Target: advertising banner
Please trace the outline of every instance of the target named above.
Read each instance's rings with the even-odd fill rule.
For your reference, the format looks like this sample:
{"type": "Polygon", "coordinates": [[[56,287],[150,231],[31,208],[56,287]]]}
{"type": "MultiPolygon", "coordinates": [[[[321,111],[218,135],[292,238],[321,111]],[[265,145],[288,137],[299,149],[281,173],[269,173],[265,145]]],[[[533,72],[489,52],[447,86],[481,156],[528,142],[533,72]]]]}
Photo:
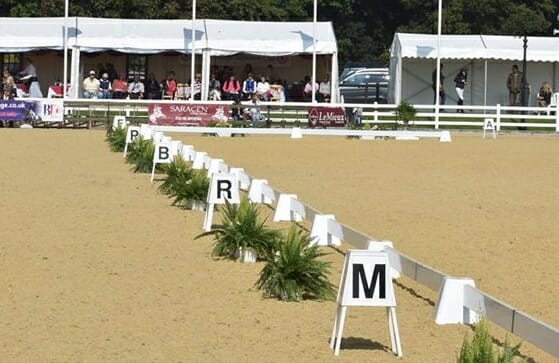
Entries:
{"type": "Polygon", "coordinates": [[[345,127],[347,120],[345,112],[342,107],[326,107],[319,106],[315,107],[310,107],[308,114],[308,122],[310,127],[345,127]]]}
{"type": "Polygon", "coordinates": [[[149,104],[148,111],[149,125],[174,126],[206,126],[210,123],[215,122],[227,122],[230,111],[230,105],[213,104],[161,103],[149,104]]]}
{"type": "Polygon", "coordinates": [[[41,120],[45,122],[59,122],[63,121],[64,114],[63,101],[62,99],[43,99],[39,101],[35,101],[34,109],[36,116],[41,120]]]}
{"type": "Polygon", "coordinates": [[[0,120],[7,121],[24,121],[31,117],[30,113],[32,110],[33,103],[19,100],[0,100],[0,120]]]}

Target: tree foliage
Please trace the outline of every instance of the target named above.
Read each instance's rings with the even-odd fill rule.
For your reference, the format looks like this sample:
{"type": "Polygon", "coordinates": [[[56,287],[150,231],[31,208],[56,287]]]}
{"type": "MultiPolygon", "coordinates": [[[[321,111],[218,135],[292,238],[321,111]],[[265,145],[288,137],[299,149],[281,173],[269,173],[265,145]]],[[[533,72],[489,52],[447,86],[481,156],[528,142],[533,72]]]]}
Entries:
{"type": "MultiPolygon", "coordinates": [[[[380,60],[384,62],[395,32],[437,33],[437,22],[438,0],[318,0],[318,21],[332,21],[336,34],[340,57],[339,62],[342,67],[349,62],[371,64],[380,60]]],[[[554,27],[559,28],[556,19],[559,7],[555,0],[446,0],[443,4],[443,33],[468,34],[551,35],[554,27]]],[[[313,21],[313,0],[231,0],[225,1],[197,0],[197,18],[273,21],[313,21]]],[[[70,16],[109,17],[159,19],[192,18],[192,1],[175,0],[70,0],[70,16]]],[[[0,0],[0,16],[27,17],[64,16],[64,0],[0,0]]]]}

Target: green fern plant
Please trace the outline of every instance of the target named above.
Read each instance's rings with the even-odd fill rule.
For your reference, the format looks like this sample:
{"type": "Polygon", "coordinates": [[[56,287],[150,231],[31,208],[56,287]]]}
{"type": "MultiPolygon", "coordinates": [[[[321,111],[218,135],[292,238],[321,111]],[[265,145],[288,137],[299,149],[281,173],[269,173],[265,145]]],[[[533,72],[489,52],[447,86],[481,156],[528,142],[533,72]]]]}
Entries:
{"type": "Polygon", "coordinates": [[[206,203],[210,181],[207,176],[205,171],[201,170],[191,170],[191,177],[183,183],[177,183],[172,194],[170,196],[174,197],[172,205],[190,209],[199,209],[195,206],[200,206],[206,203]]]}
{"type": "Polygon", "coordinates": [[[162,170],[165,175],[162,183],[158,188],[160,192],[171,197],[177,197],[177,191],[190,180],[191,180],[194,175],[194,171],[184,159],[178,155],[173,158],[171,163],[162,165],[162,170]]]}
{"type": "Polygon", "coordinates": [[[111,151],[116,152],[123,152],[125,147],[126,137],[127,132],[126,129],[119,126],[118,128],[114,129],[111,127],[107,129],[106,137],[105,139],[109,146],[111,151]]]}
{"type": "Polygon", "coordinates": [[[284,301],[298,301],[308,298],[323,300],[333,300],[336,295],[334,285],[329,282],[328,277],[331,263],[318,260],[326,254],[320,250],[318,246],[309,246],[311,239],[308,233],[304,233],[293,224],[279,245],[277,253],[268,257],[265,267],[263,268],[255,285],[267,297],[275,297],[284,301]]]}
{"type": "MultiPolygon", "coordinates": [[[[461,348],[456,360],[457,363],[515,363],[514,357],[518,354],[520,347],[520,343],[514,346],[511,345],[507,335],[501,352],[497,353],[493,348],[492,342],[492,338],[488,331],[486,319],[481,319],[475,326],[475,334],[471,341],[466,336],[463,341],[461,348]]],[[[524,360],[519,360],[520,362],[524,360]]]]}
{"type": "MultiPolygon", "coordinates": [[[[131,144],[128,149],[128,153],[126,156],[126,162],[133,165],[133,171],[137,173],[151,173],[153,165],[153,156],[155,149],[155,147],[151,140],[146,140],[141,137],[136,138],[135,142],[131,144]]],[[[159,163],[156,168],[156,172],[161,172],[161,166],[159,163]]]]}
{"type": "Polygon", "coordinates": [[[230,204],[227,200],[222,209],[222,223],[214,227],[211,231],[200,234],[197,238],[204,236],[210,235],[214,237],[214,246],[212,252],[212,256],[216,258],[224,257],[234,259],[240,253],[247,249],[252,249],[257,256],[261,258],[273,254],[276,249],[277,242],[280,237],[280,232],[270,228],[265,225],[267,219],[262,219],[256,205],[250,203],[247,198],[243,198],[239,205],[230,204]]]}
{"type": "MultiPolygon", "coordinates": [[[[403,122],[405,128],[407,129],[410,120],[411,120],[415,117],[417,112],[414,106],[404,101],[402,101],[396,108],[396,118],[397,122],[398,120],[403,122]]],[[[395,124],[396,128],[397,128],[397,123],[395,124]]]]}

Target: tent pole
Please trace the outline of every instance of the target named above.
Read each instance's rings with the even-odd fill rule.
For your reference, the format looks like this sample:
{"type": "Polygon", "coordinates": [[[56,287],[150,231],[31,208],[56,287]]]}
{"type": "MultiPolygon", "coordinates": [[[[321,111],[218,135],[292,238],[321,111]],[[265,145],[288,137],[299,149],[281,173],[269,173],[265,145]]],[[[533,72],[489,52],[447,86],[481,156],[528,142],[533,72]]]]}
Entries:
{"type": "Polygon", "coordinates": [[[316,92],[315,88],[316,82],[316,37],[317,15],[317,0],[314,0],[313,11],[313,45],[312,68],[312,79],[311,81],[312,95],[311,99],[314,104],[316,101],[316,92]]]}
{"type": "Polygon", "coordinates": [[[63,99],[67,99],[67,88],[68,78],[67,74],[68,66],[68,27],[69,5],[69,0],[65,0],[64,26],[64,39],[63,43],[64,47],[64,51],[63,58],[64,56],[63,67],[63,99]]]}
{"type": "Polygon", "coordinates": [[[487,63],[487,58],[484,62],[484,106],[487,106],[487,68],[488,70],[487,63]]]}
{"type": "Polygon", "coordinates": [[[195,38],[196,28],[195,24],[196,16],[196,0],[193,0],[192,7],[192,23],[191,52],[191,80],[190,87],[191,101],[193,98],[194,87],[195,81],[195,38]]]}
{"type": "Polygon", "coordinates": [[[437,40],[437,58],[435,87],[434,94],[435,92],[435,126],[434,124],[435,129],[439,129],[439,120],[440,112],[439,108],[440,106],[439,87],[441,72],[441,65],[440,52],[441,44],[442,22],[442,0],[438,0],[438,17],[437,40]]]}

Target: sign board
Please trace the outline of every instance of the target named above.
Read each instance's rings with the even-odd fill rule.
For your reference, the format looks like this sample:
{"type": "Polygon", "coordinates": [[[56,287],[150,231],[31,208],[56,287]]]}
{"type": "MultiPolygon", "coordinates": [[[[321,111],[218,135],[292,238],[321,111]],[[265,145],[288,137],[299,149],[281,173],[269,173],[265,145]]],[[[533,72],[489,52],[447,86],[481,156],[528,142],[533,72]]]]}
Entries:
{"type": "Polygon", "coordinates": [[[493,118],[486,118],[484,119],[483,132],[483,137],[485,140],[486,134],[486,132],[491,132],[494,139],[496,138],[496,126],[493,118]]]}
{"type": "Polygon", "coordinates": [[[34,110],[35,114],[41,121],[46,122],[63,122],[64,114],[63,99],[42,99],[39,101],[35,101],[34,110]]]}
{"type": "Polygon", "coordinates": [[[398,357],[402,356],[400,340],[395,308],[396,304],[390,271],[388,253],[365,250],[348,250],[346,254],[337,299],[338,306],[336,314],[330,342],[331,349],[338,355],[340,348],[347,307],[352,306],[386,307],[388,314],[388,321],[392,350],[398,357]]]}
{"type": "Polygon", "coordinates": [[[341,107],[324,107],[321,106],[317,107],[310,107],[308,114],[308,119],[309,127],[343,127],[346,125],[347,121],[346,115],[344,109],[341,107]]]}
{"type": "Polygon", "coordinates": [[[156,143],[153,158],[153,163],[151,177],[151,182],[153,182],[156,165],[162,163],[166,164],[171,163],[172,159],[172,148],[171,143],[156,143]]]}
{"type": "Polygon", "coordinates": [[[127,124],[126,120],[126,116],[118,115],[116,116],[115,117],[114,115],[112,128],[115,129],[119,128],[125,129],[127,124]]]}
{"type": "Polygon", "coordinates": [[[126,156],[128,148],[128,145],[132,143],[140,136],[141,132],[141,127],[137,126],[129,126],[127,129],[126,139],[125,142],[125,146],[123,154],[124,158],[126,156]]]}
{"type": "Polygon", "coordinates": [[[230,114],[230,106],[221,104],[204,104],[174,103],[150,103],[148,107],[148,119],[150,125],[175,126],[206,126],[210,123],[215,122],[227,122],[230,114]]]}
{"type": "Polygon", "coordinates": [[[31,117],[30,113],[34,106],[33,102],[22,101],[18,100],[0,100],[0,120],[9,121],[25,121],[31,117]]]}
{"type": "Polygon", "coordinates": [[[207,198],[208,204],[204,220],[204,231],[210,231],[211,229],[213,214],[215,208],[215,204],[223,204],[227,201],[232,204],[240,204],[239,186],[236,174],[222,174],[216,173],[211,176],[211,179],[207,198]]]}
{"type": "Polygon", "coordinates": [[[338,297],[338,304],[346,306],[396,306],[394,294],[387,253],[383,252],[377,252],[366,250],[349,250],[346,256],[338,297]]]}

